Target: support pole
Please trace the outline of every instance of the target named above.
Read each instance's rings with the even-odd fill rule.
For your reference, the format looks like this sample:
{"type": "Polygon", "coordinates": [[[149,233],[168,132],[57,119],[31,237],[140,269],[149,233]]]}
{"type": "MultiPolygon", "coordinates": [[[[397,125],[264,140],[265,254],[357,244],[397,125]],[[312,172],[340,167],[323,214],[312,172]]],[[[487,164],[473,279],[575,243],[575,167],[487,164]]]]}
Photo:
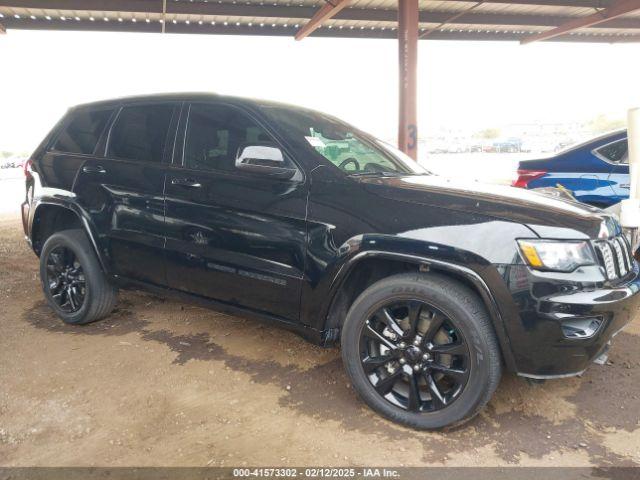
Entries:
{"type": "Polygon", "coordinates": [[[166,30],[166,20],[167,4],[167,0],[163,0],[162,9],[162,22],[161,33],[165,34],[166,30]]]}
{"type": "Polygon", "coordinates": [[[623,227],[630,231],[634,252],[638,245],[638,230],[640,227],[640,108],[635,108],[628,111],[628,143],[630,186],[630,198],[621,202],[620,220],[623,227]]]}
{"type": "Polygon", "coordinates": [[[399,55],[399,115],[398,148],[413,158],[417,160],[417,141],[418,137],[417,120],[417,65],[418,31],[419,11],[418,0],[398,0],[398,33],[399,55]]]}

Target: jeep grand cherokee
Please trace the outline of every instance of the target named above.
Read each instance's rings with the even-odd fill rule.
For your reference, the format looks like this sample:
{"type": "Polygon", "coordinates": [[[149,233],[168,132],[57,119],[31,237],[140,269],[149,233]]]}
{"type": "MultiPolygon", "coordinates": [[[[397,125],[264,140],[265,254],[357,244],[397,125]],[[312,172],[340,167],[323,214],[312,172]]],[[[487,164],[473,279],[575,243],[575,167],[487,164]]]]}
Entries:
{"type": "Polygon", "coordinates": [[[340,343],[345,368],[357,392],[369,406],[389,419],[424,430],[460,423],[475,415],[493,395],[503,369],[528,378],[541,379],[578,375],[606,349],[611,337],[628,322],[638,307],[639,269],[617,221],[598,209],[513,188],[458,182],[432,175],[392,147],[329,115],[281,104],[204,94],[177,94],[112,100],[73,107],[42,142],[25,167],[26,197],[22,209],[25,234],[40,261],[40,274],[45,297],[53,310],[67,323],[84,324],[105,317],[114,308],[118,288],[141,288],[276,323],[322,345],[340,343]]]}

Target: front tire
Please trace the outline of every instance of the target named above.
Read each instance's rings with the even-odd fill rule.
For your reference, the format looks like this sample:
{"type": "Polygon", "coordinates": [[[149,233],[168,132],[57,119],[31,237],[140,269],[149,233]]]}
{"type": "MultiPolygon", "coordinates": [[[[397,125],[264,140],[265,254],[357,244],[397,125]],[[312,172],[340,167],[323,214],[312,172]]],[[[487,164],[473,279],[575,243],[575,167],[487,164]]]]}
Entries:
{"type": "Polygon", "coordinates": [[[341,333],[341,342],[343,362],[356,391],[373,410],[393,421],[418,429],[434,429],[461,424],[476,415],[492,396],[499,382],[501,371],[499,347],[488,315],[482,302],[475,293],[465,286],[443,275],[435,274],[400,274],[381,280],[368,288],[355,300],[348,313],[341,333]]]}
{"type": "Polygon", "coordinates": [[[50,306],[66,324],[86,324],[103,318],[113,310],[117,300],[117,289],[109,284],[84,231],[76,229],[57,232],[50,236],[45,243],[40,256],[40,276],[44,294],[50,306]]]}

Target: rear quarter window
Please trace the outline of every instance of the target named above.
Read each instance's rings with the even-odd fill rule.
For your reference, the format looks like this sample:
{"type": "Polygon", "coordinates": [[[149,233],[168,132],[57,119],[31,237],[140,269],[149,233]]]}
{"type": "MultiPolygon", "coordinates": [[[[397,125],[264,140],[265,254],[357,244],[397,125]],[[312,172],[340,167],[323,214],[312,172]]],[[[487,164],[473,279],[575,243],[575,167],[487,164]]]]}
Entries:
{"type": "Polygon", "coordinates": [[[623,164],[628,163],[628,142],[626,138],[608,144],[598,148],[595,151],[596,155],[604,159],[609,162],[623,164]]]}
{"type": "Polygon", "coordinates": [[[84,154],[92,154],[96,147],[98,141],[114,109],[110,108],[108,109],[85,109],[72,112],[69,119],[58,136],[52,148],[57,151],[69,153],[84,154]]]}

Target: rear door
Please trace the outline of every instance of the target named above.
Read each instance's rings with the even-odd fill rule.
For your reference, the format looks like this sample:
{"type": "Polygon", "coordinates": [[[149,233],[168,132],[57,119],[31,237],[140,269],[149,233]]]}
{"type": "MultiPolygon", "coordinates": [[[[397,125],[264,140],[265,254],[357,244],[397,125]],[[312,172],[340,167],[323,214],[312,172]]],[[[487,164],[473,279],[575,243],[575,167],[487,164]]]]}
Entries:
{"type": "Polygon", "coordinates": [[[100,247],[105,254],[112,274],[158,285],[166,285],[164,258],[164,189],[166,169],[171,157],[175,136],[175,130],[180,104],[173,102],[154,102],[122,105],[116,113],[110,129],[106,134],[102,154],[87,158],[80,169],[74,188],[78,201],[89,213],[99,235],[100,247]]]}
{"type": "Polygon", "coordinates": [[[72,109],[64,119],[60,130],[52,140],[51,145],[38,162],[38,166],[41,171],[41,177],[45,187],[69,190],[73,188],[74,181],[82,164],[97,155],[95,150],[99,150],[99,141],[108,125],[109,121],[117,110],[116,105],[97,107],[80,107],[72,109]]]}
{"type": "Polygon", "coordinates": [[[305,262],[307,184],[300,168],[294,178],[285,180],[238,170],[235,165],[237,152],[243,144],[278,144],[264,125],[248,112],[236,106],[217,103],[193,103],[187,109],[183,135],[179,162],[168,172],[166,188],[166,238],[167,274],[169,285],[173,288],[231,304],[273,314],[294,321],[298,319],[300,294],[305,262]]]}

